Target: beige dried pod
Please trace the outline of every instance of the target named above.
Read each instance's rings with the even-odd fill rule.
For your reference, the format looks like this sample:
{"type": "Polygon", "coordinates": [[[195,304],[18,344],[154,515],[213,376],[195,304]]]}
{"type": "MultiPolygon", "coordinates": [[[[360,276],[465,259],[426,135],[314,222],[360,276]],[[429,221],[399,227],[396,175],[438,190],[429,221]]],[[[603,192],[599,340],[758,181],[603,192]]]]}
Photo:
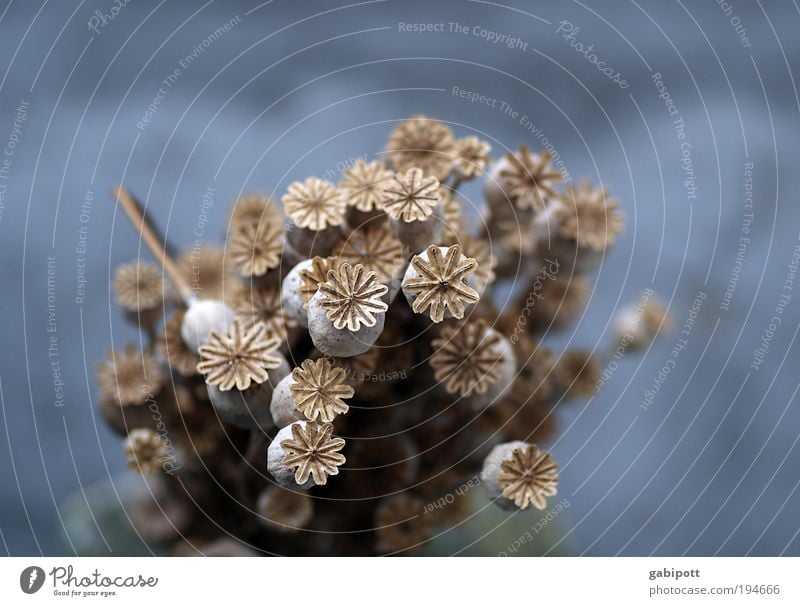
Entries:
{"type": "Polygon", "coordinates": [[[546,507],[546,497],[555,495],[557,490],[558,476],[558,466],[547,451],[540,450],[536,445],[518,441],[514,441],[495,446],[484,461],[480,476],[481,481],[489,498],[501,508],[510,510],[525,509],[531,505],[543,511],[546,507]]]}
{"type": "Polygon", "coordinates": [[[586,350],[575,349],[564,352],[557,361],[555,369],[555,376],[564,394],[564,398],[580,398],[590,396],[597,391],[601,375],[601,365],[599,361],[591,352],[586,350]]]}
{"type": "Polygon", "coordinates": [[[161,271],[154,265],[140,261],[118,266],[115,270],[114,281],[114,290],[116,302],[126,311],[126,317],[135,323],[140,322],[144,325],[154,324],[160,316],[163,307],[164,283],[161,271]]]}
{"type": "Polygon", "coordinates": [[[231,325],[231,330],[226,333],[212,332],[208,344],[199,348],[200,359],[197,370],[204,375],[207,384],[216,386],[222,391],[228,391],[235,388],[240,391],[247,390],[252,383],[261,384],[269,379],[269,370],[280,368],[286,361],[277,351],[280,342],[275,336],[269,336],[265,325],[259,321],[246,331],[238,320],[234,320],[231,325]]]}
{"type": "Polygon", "coordinates": [[[389,218],[389,223],[396,237],[410,250],[420,250],[437,238],[443,227],[440,204],[441,200],[440,183],[434,176],[425,176],[420,168],[413,168],[404,173],[394,175],[386,184],[384,190],[384,208],[389,218]]]}
{"type": "Polygon", "coordinates": [[[389,306],[400,290],[402,280],[408,261],[402,244],[393,234],[385,220],[379,223],[374,222],[354,231],[342,239],[333,249],[331,256],[340,264],[346,262],[352,265],[362,264],[369,270],[375,271],[380,282],[387,285],[388,291],[383,300],[389,306]]]}
{"type": "Polygon", "coordinates": [[[271,354],[280,359],[280,364],[276,367],[268,370],[267,380],[262,383],[253,383],[244,390],[234,389],[223,391],[216,385],[208,384],[208,394],[212,405],[221,418],[239,428],[267,430],[271,429],[275,423],[271,414],[270,404],[277,386],[290,374],[289,364],[281,354],[277,353],[271,354]]]}
{"type": "Polygon", "coordinates": [[[339,471],[338,467],[345,462],[345,457],[339,452],[345,445],[345,440],[332,436],[333,427],[329,424],[319,425],[312,422],[298,421],[281,429],[270,444],[267,455],[267,468],[279,484],[286,487],[298,487],[305,488],[315,485],[326,485],[328,476],[337,475],[339,471]]]}
{"type": "Polygon", "coordinates": [[[319,255],[327,255],[340,236],[340,227],[344,222],[346,207],[345,200],[338,188],[331,182],[314,177],[310,177],[303,181],[292,182],[282,200],[284,208],[293,225],[288,229],[287,238],[289,243],[295,251],[308,257],[319,255]]]}
{"type": "Polygon", "coordinates": [[[265,195],[258,193],[251,193],[243,195],[232,204],[229,215],[229,222],[231,230],[235,231],[239,226],[248,225],[252,225],[259,226],[269,224],[281,224],[283,220],[280,210],[275,202],[265,195]]]}
{"type": "Polygon", "coordinates": [[[548,150],[538,154],[531,152],[527,146],[521,144],[517,151],[508,153],[494,165],[484,184],[484,194],[491,211],[499,218],[508,218],[518,213],[525,215],[543,211],[549,202],[557,197],[556,185],[564,179],[564,172],[551,167],[552,155],[548,150]]]}
{"type": "Polygon", "coordinates": [[[353,228],[358,228],[383,214],[383,190],[385,182],[392,176],[392,172],[388,170],[382,162],[377,161],[367,162],[363,160],[359,160],[343,171],[338,187],[348,206],[348,222],[353,228]]]}
{"type": "Polygon", "coordinates": [[[517,368],[516,358],[511,343],[504,336],[489,326],[485,320],[470,320],[459,326],[445,326],[431,343],[434,350],[429,362],[434,371],[434,378],[443,384],[445,391],[450,394],[458,394],[462,402],[477,409],[498,402],[511,389],[517,368]]]}
{"type": "Polygon", "coordinates": [[[375,271],[367,271],[363,265],[352,266],[345,262],[336,270],[328,271],[328,280],[319,284],[318,291],[310,300],[308,310],[308,320],[309,332],[315,347],[324,354],[339,357],[349,357],[366,352],[375,342],[383,330],[386,311],[388,307],[383,298],[388,291],[388,286],[378,283],[375,271]]]}
{"type": "Polygon", "coordinates": [[[564,193],[554,199],[545,212],[537,216],[533,224],[533,237],[536,253],[540,258],[547,257],[557,259],[566,269],[576,274],[587,273],[598,266],[623,229],[623,221],[618,202],[610,197],[607,189],[603,187],[593,188],[588,180],[584,180],[578,186],[568,185],[564,193]]]}
{"type": "Polygon", "coordinates": [[[122,352],[112,350],[108,351],[106,360],[97,364],[96,369],[96,380],[104,400],[117,403],[123,407],[144,405],[148,397],[158,393],[164,384],[166,378],[161,366],[153,353],[147,350],[139,350],[133,345],[129,343],[122,352]]]}
{"type": "Polygon", "coordinates": [[[344,401],[353,397],[354,393],[353,387],[347,384],[347,377],[344,369],[336,365],[328,358],[323,357],[316,360],[305,359],[300,366],[293,369],[290,375],[280,383],[273,394],[271,405],[272,416],[280,428],[295,421],[304,419],[326,423],[333,422],[337,415],[346,413],[350,408],[344,401]]]}
{"type": "Polygon", "coordinates": [[[441,180],[445,179],[451,171],[455,156],[455,140],[451,129],[446,125],[438,120],[421,115],[416,115],[398,124],[390,134],[387,148],[388,156],[396,171],[405,171],[417,167],[441,180]]]}
{"type": "Polygon", "coordinates": [[[150,429],[141,428],[131,430],[123,445],[127,462],[129,468],[143,475],[157,473],[162,467],[162,463],[169,454],[167,445],[161,435],[150,429]]]}
{"type": "Polygon", "coordinates": [[[463,319],[466,311],[479,300],[478,284],[474,276],[478,266],[476,259],[464,257],[460,244],[447,247],[430,246],[423,252],[413,257],[405,273],[402,283],[402,289],[413,311],[419,314],[429,313],[430,318],[435,324],[451,318],[463,319]]]}
{"type": "Polygon", "coordinates": [[[491,153],[491,146],[487,141],[483,140],[476,136],[472,135],[456,140],[455,149],[456,157],[454,165],[454,170],[458,179],[462,181],[471,180],[484,173],[486,168],[491,162],[490,151],[491,153]]]}
{"type": "Polygon", "coordinates": [[[257,277],[264,276],[268,270],[278,267],[284,246],[283,225],[279,222],[273,223],[251,224],[236,225],[231,233],[228,242],[228,255],[232,264],[242,277],[257,277]]]}
{"type": "Polygon", "coordinates": [[[196,368],[199,358],[195,352],[184,341],[181,332],[185,312],[185,308],[177,308],[165,323],[159,344],[161,355],[171,369],[181,375],[188,377],[198,374],[196,368]]]}
{"type": "Polygon", "coordinates": [[[259,521],[268,529],[285,534],[295,532],[300,529],[307,527],[313,518],[314,512],[314,499],[303,491],[286,489],[279,486],[269,486],[260,493],[256,503],[256,511],[260,516],[259,521]]]}

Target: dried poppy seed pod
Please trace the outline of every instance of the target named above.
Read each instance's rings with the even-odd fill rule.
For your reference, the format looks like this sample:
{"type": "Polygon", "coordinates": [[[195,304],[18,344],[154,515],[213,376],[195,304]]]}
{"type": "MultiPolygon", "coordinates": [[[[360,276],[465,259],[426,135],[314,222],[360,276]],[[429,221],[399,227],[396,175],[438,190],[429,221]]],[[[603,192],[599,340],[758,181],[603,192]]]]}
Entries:
{"type": "Polygon", "coordinates": [[[305,259],[299,262],[292,268],[284,279],[281,289],[281,300],[285,316],[295,321],[304,328],[308,328],[308,319],[307,314],[308,304],[311,298],[317,291],[319,283],[326,281],[329,270],[338,268],[339,264],[338,257],[322,257],[316,256],[310,259],[305,259]]]}
{"type": "Polygon", "coordinates": [[[319,284],[318,291],[311,299],[308,306],[308,318],[309,332],[315,347],[324,354],[339,357],[350,357],[366,352],[375,342],[383,330],[387,305],[383,300],[389,288],[385,285],[378,283],[376,271],[369,271],[361,264],[353,266],[344,262],[337,270],[330,270],[326,281],[319,284]]]}
{"type": "Polygon", "coordinates": [[[490,327],[487,332],[490,337],[495,335],[499,337],[494,348],[502,357],[498,367],[499,379],[489,385],[485,393],[481,394],[476,393],[462,400],[477,410],[496,403],[503,399],[511,390],[517,371],[517,362],[513,346],[507,338],[490,327]]]}
{"type": "Polygon", "coordinates": [[[462,254],[460,244],[447,247],[431,246],[413,257],[405,273],[402,283],[402,288],[405,296],[414,313],[424,313],[429,310],[431,320],[436,323],[452,318],[463,319],[465,314],[479,299],[478,282],[474,274],[477,268],[475,259],[467,258],[462,254]]]}
{"type": "Polygon", "coordinates": [[[383,185],[393,175],[380,161],[367,162],[363,160],[359,160],[344,170],[338,186],[345,200],[348,207],[346,218],[349,225],[354,229],[383,215],[383,185]]]}
{"type": "Polygon", "coordinates": [[[510,342],[501,334],[488,326],[485,320],[467,321],[460,326],[445,326],[432,342],[434,352],[428,362],[434,370],[434,377],[448,394],[458,394],[461,402],[478,409],[495,402],[503,397],[511,387],[516,374],[516,357],[510,342]]]}
{"type": "Polygon", "coordinates": [[[115,270],[113,285],[116,303],[124,309],[126,318],[134,325],[140,325],[146,328],[153,328],[163,314],[163,295],[165,286],[161,271],[154,265],[140,261],[135,261],[129,264],[119,265],[115,270]]]}
{"type": "Polygon", "coordinates": [[[570,184],[564,193],[550,203],[545,212],[538,215],[534,221],[532,230],[535,249],[537,256],[555,258],[566,268],[577,274],[587,273],[599,265],[608,250],[622,231],[623,225],[622,217],[618,210],[618,203],[610,197],[607,189],[603,187],[593,188],[587,180],[576,186],[570,184]]]}
{"type": "Polygon", "coordinates": [[[631,303],[622,308],[614,316],[614,331],[619,348],[641,349],[648,346],[662,329],[670,327],[671,321],[663,304],[658,300],[643,295],[642,299],[637,303],[631,303]]]}
{"type": "Polygon", "coordinates": [[[340,236],[340,227],[343,223],[346,209],[346,203],[341,193],[333,183],[314,177],[310,177],[302,182],[298,181],[291,184],[282,199],[285,211],[293,223],[288,232],[287,239],[292,248],[299,253],[309,257],[315,255],[327,255],[340,236]]]}
{"type": "Polygon", "coordinates": [[[494,447],[484,460],[480,474],[480,478],[487,495],[495,504],[504,509],[511,510],[516,509],[512,501],[502,496],[504,488],[498,479],[501,472],[501,465],[503,461],[510,459],[513,453],[517,449],[523,449],[527,447],[527,443],[520,441],[512,441],[506,443],[500,444],[494,447]]]}
{"type": "Polygon", "coordinates": [[[208,394],[212,405],[221,418],[234,426],[246,429],[258,429],[267,430],[271,429],[274,423],[270,410],[270,404],[274,391],[273,387],[280,384],[290,373],[290,367],[282,355],[276,353],[272,354],[281,359],[281,365],[268,371],[268,380],[260,384],[253,383],[245,390],[232,389],[227,391],[222,391],[215,385],[208,385],[208,394]]]}
{"type": "Polygon", "coordinates": [[[295,490],[289,490],[276,486],[270,486],[261,492],[256,503],[256,511],[261,516],[259,520],[266,528],[281,533],[291,533],[306,527],[313,518],[314,510],[314,501],[307,493],[295,490]]]}
{"type": "Polygon", "coordinates": [[[335,323],[328,318],[327,310],[324,306],[325,295],[321,293],[316,293],[309,303],[308,316],[309,332],[315,347],[324,354],[336,357],[351,357],[367,352],[384,330],[385,312],[374,313],[375,322],[371,325],[361,324],[359,329],[354,331],[346,328],[336,328],[335,323]]]}
{"type": "MultiPolygon", "coordinates": [[[[277,483],[286,488],[296,489],[299,485],[295,481],[295,470],[284,463],[287,453],[281,443],[293,438],[292,426],[299,425],[305,428],[307,422],[303,421],[297,421],[284,427],[275,435],[267,450],[267,470],[274,478],[277,483]]],[[[300,488],[309,488],[315,484],[310,477],[300,488]]]]}
{"type": "Polygon", "coordinates": [[[126,456],[128,467],[133,470],[143,475],[155,473],[162,468],[162,462],[168,460],[170,442],[151,429],[145,428],[131,430],[123,445],[126,456]]]}
{"type": "Polygon", "coordinates": [[[276,423],[280,426],[304,419],[315,422],[331,423],[337,415],[348,413],[349,407],[344,401],[354,396],[354,388],[346,384],[346,371],[335,364],[328,358],[320,358],[316,360],[305,359],[300,366],[293,369],[290,375],[280,383],[273,396],[271,407],[276,423]]]}
{"type": "Polygon", "coordinates": [[[494,222],[503,221],[523,221],[531,216],[532,212],[528,209],[522,210],[516,208],[510,193],[504,187],[504,180],[500,175],[512,166],[506,155],[494,163],[483,181],[483,192],[491,218],[494,222]]]}
{"type": "Polygon", "coordinates": [[[552,154],[547,150],[539,154],[533,153],[524,145],[520,145],[517,151],[508,153],[494,166],[485,184],[484,193],[494,218],[501,220],[517,218],[519,212],[525,218],[545,209],[549,201],[557,197],[555,189],[556,184],[564,179],[564,173],[551,166],[552,154]]]}
{"type": "Polygon", "coordinates": [[[286,427],[292,423],[305,419],[304,415],[299,411],[292,396],[291,388],[294,382],[291,372],[278,383],[273,392],[270,404],[270,411],[275,425],[280,428],[286,427]]]}
{"type": "Polygon", "coordinates": [[[305,299],[301,291],[302,281],[301,272],[311,269],[313,263],[312,259],[306,259],[301,261],[292,268],[285,277],[281,286],[281,299],[284,315],[289,318],[295,321],[302,327],[307,328],[308,324],[306,305],[305,299]]]}
{"type": "Polygon", "coordinates": [[[386,182],[384,189],[384,209],[389,218],[389,223],[396,237],[410,250],[419,250],[435,239],[443,227],[444,222],[442,218],[440,206],[441,199],[440,184],[435,176],[425,176],[420,168],[413,168],[402,174],[398,174],[386,182]]]}
{"type": "Polygon", "coordinates": [[[326,485],[328,476],[339,474],[338,467],[347,461],[339,451],[345,446],[345,441],[332,435],[333,426],[329,424],[320,425],[313,422],[298,421],[280,430],[268,448],[267,457],[267,468],[279,484],[286,486],[298,486],[305,488],[315,485],[326,485]]]}
{"type": "Polygon", "coordinates": [[[557,491],[558,475],[558,466],[547,451],[539,449],[536,445],[518,441],[514,441],[495,446],[484,461],[480,477],[489,498],[504,510],[525,509],[531,505],[543,511],[546,507],[546,497],[555,495],[557,491]]]}
{"type": "Polygon", "coordinates": [[[181,327],[181,336],[188,347],[194,352],[198,352],[200,347],[207,344],[212,330],[225,334],[234,318],[234,312],[222,301],[208,299],[204,300],[192,299],[184,315],[181,327]]]}

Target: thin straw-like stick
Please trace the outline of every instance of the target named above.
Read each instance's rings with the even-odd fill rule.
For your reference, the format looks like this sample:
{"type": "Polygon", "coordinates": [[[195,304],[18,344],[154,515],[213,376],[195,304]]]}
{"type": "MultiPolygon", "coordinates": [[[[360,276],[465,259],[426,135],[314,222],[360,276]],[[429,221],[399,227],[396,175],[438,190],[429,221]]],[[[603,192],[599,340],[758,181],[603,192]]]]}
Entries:
{"type": "Polygon", "coordinates": [[[161,262],[166,274],[173,284],[182,300],[188,306],[193,297],[191,289],[175,263],[168,254],[163,243],[147,220],[145,213],[139,202],[122,186],[117,186],[113,192],[115,197],[131,222],[156,259],[161,262]]]}

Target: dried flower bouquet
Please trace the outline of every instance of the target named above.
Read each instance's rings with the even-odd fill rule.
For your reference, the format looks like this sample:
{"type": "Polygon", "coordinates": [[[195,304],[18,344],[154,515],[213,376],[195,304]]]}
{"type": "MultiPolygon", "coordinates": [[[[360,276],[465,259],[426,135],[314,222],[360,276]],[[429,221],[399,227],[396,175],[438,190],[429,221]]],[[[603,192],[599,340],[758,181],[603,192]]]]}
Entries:
{"type": "MultiPolygon", "coordinates": [[[[543,445],[555,432],[555,405],[595,391],[603,361],[585,350],[554,355],[541,341],[542,335],[569,323],[585,305],[588,273],[598,265],[622,229],[622,215],[604,187],[566,183],[547,152],[535,153],[523,145],[491,164],[489,143],[471,135],[458,140],[446,123],[416,115],[393,129],[381,160],[358,162],[344,171],[338,184],[313,177],[290,184],[280,206],[256,194],[233,203],[225,251],[211,247],[172,259],[133,197],[121,187],[115,195],[155,256],[155,264],[138,262],[118,268],[113,285],[118,303],[150,340],[143,352],[129,346],[98,365],[100,408],[111,427],[125,437],[124,449],[131,468],[149,477],[152,498],[133,504],[133,519],[141,535],[176,554],[355,554],[408,553],[427,542],[437,528],[457,523],[470,513],[462,498],[434,511],[429,505],[474,477],[499,507],[544,509],[558,488],[558,465],[543,445]],[[460,186],[484,175],[482,229],[470,230],[460,186]],[[497,285],[510,277],[523,286],[522,293],[499,310],[493,298],[497,285]]],[[[656,300],[645,310],[623,310],[616,337],[628,348],[646,347],[667,319],[656,300]]]]}

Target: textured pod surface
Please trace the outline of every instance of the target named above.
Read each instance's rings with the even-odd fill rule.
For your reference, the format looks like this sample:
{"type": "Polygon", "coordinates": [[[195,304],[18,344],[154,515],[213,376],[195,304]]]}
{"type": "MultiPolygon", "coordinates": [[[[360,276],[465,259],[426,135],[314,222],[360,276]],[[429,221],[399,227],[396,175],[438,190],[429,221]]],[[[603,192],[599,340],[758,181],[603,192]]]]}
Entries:
{"type": "Polygon", "coordinates": [[[297,408],[294,403],[291,391],[291,387],[294,381],[290,373],[279,382],[273,391],[270,405],[270,409],[275,425],[281,428],[285,427],[296,421],[304,420],[304,416],[297,408]]]}
{"type": "Polygon", "coordinates": [[[484,460],[480,474],[480,478],[487,495],[495,504],[504,509],[509,510],[516,510],[517,508],[511,500],[502,496],[503,488],[499,480],[502,462],[509,459],[512,455],[515,449],[521,449],[527,447],[527,443],[520,441],[512,441],[495,446],[484,460]]]}
{"type": "Polygon", "coordinates": [[[373,326],[362,325],[358,331],[352,331],[345,329],[337,329],[327,315],[327,310],[320,305],[323,295],[319,293],[309,301],[308,316],[308,328],[315,347],[322,353],[337,357],[351,357],[366,352],[375,342],[383,331],[385,318],[385,313],[381,312],[374,315],[376,321],[373,326]]]}
{"type": "Polygon", "coordinates": [[[208,299],[192,301],[183,318],[181,329],[181,336],[188,347],[194,352],[198,352],[199,348],[208,343],[211,331],[226,333],[234,317],[233,311],[222,301],[208,299]]]}

